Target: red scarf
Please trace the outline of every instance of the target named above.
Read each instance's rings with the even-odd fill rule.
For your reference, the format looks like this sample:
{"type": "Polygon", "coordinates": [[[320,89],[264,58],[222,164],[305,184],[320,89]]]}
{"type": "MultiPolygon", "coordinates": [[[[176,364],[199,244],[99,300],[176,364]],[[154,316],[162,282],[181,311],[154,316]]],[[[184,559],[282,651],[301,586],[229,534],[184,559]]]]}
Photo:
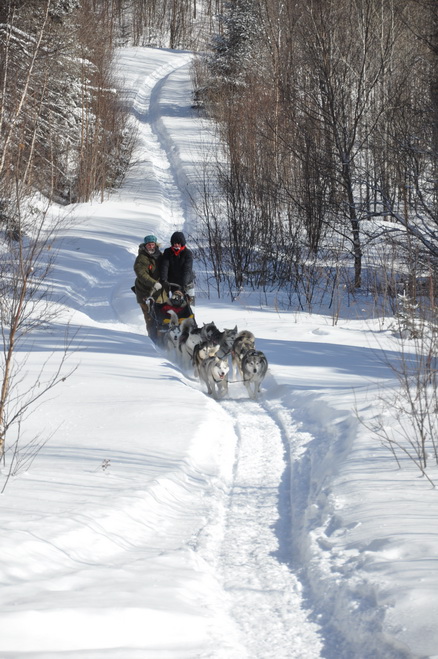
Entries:
{"type": "Polygon", "coordinates": [[[177,248],[173,246],[171,248],[176,257],[177,256],[184,250],[186,246],[185,245],[178,248],[177,248]]]}

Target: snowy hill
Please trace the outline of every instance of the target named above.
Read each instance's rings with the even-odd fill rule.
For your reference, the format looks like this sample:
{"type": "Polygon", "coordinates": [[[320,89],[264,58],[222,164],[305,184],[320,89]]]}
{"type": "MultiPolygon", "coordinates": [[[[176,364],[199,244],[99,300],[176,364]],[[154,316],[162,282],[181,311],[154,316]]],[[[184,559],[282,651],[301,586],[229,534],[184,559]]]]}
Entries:
{"type": "Polygon", "coordinates": [[[197,229],[188,196],[194,194],[204,151],[215,141],[211,129],[191,108],[190,53],[136,48],[121,50],[119,65],[139,142],[133,165],[121,189],[113,192],[104,203],[79,204],[60,238],[53,285],[63,312],[56,326],[33,335],[25,371],[30,382],[50,355],[49,370],[63,349],[67,322],[75,349],[68,363],[78,368],[33,413],[26,433],[52,436],[29,468],[10,480],[0,500],[0,576],[3,591],[0,606],[0,656],[9,659],[87,658],[124,659],[315,659],[417,658],[438,656],[437,494],[408,460],[401,470],[359,418],[373,420],[382,387],[395,384],[386,357],[397,352],[397,343],[380,320],[362,321],[360,308],[334,326],[332,317],[264,306],[254,294],[233,303],[208,298],[199,290],[195,312],[199,324],[214,320],[218,326],[252,330],[271,364],[259,402],[250,401],[241,382],[230,382],[230,398],[219,403],[207,397],[201,384],[176,366],[146,336],[142,315],[131,291],[134,258],[144,235],[154,232],[166,247],[172,232],[181,229],[189,236],[197,229]]]}

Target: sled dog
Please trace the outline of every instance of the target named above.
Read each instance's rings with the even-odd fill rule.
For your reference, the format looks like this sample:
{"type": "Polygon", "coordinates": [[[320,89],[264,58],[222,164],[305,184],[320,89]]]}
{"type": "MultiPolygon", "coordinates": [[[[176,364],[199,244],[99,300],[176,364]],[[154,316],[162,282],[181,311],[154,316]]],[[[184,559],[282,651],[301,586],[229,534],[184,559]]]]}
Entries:
{"type": "Polygon", "coordinates": [[[204,340],[195,345],[193,351],[192,359],[192,363],[194,370],[194,375],[199,378],[199,370],[203,361],[209,357],[215,356],[219,349],[220,345],[213,340],[204,340]]]}
{"type": "Polygon", "coordinates": [[[227,357],[231,354],[233,344],[238,332],[237,325],[232,329],[225,329],[218,336],[220,348],[218,354],[218,356],[222,358],[227,357]]]}
{"type": "Polygon", "coordinates": [[[233,343],[231,354],[232,354],[232,361],[233,379],[236,380],[238,372],[242,375],[241,366],[243,355],[250,350],[255,350],[255,337],[253,333],[248,330],[243,330],[238,333],[233,343]]]}
{"type": "Polygon", "coordinates": [[[211,339],[217,328],[213,322],[205,324],[199,328],[193,318],[182,321],[181,328],[181,334],[178,345],[183,364],[188,368],[192,362],[194,348],[199,342],[211,339]]]}
{"type": "Polygon", "coordinates": [[[178,317],[174,311],[169,310],[170,320],[168,324],[157,327],[157,335],[156,342],[159,347],[169,351],[172,347],[172,343],[175,343],[174,334],[179,335],[180,331],[178,317]]]}
{"type": "Polygon", "coordinates": [[[209,323],[204,323],[203,327],[201,328],[201,332],[202,340],[215,340],[217,343],[220,337],[220,333],[217,327],[213,321],[209,323]]]}
{"type": "Polygon", "coordinates": [[[194,346],[201,341],[201,328],[198,327],[194,319],[186,319],[181,324],[181,333],[178,342],[178,347],[180,360],[185,367],[188,368],[191,362],[193,353],[194,346]]]}
{"type": "Polygon", "coordinates": [[[262,351],[254,350],[248,350],[243,356],[241,362],[241,371],[244,383],[250,398],[256,398],[258,393],[259,393],[261,384],[266,374],[268,366],[267,358],[262,351]]]}
{"type": "Polygon", "coordinates": [[[162,338],[162,342],[164,349],[171,352],[177,349],[179,340],[181,333],[181,327],[180,327],[177,315],[174,311],[170,310],[169,311],[171,318],[167,331],[164,334],[162,338]]]}
{"type": "Polygon", "coordinates": [[[206,384],[208,394],[213,396],[213,398],[218,399],[224,397],[228,391],[228,380],[227,378],[229,367],[227,360],[215,356],[211,356],[204,360],[199,367],[199,378],[206,384]]]}

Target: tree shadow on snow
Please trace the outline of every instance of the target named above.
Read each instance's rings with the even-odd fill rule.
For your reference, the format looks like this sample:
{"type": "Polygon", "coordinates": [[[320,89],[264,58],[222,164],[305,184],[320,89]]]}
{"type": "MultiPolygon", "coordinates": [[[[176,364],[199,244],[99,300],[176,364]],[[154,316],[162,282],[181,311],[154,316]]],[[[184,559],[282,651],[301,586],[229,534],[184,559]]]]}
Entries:
{"type": "MultiPolygon", "coordinates": [[[[403,359],[404,363],[414,362],[416,355],[393,350],[382,350],[338,344],[319,343],[299,341],[269,340],[257,339],[257,348],[265,353],[269,364],[288,367],[326,369],[335,375],[346,376],[350,375],[356,379],[362,377],[368,380],[380,380],[394,377],[394,373],[387,364],[398,364],[403,359]]],[[[316,383],[319,388],[324,388],[324,381],[315,382],[315,376],[310,375],[308,387],[294,381],[294,389],[315,388],[316,383]]],[[[346,388],[345,380],[337,385],[332,375],[327,385],[331,388],[346,388]]]]}

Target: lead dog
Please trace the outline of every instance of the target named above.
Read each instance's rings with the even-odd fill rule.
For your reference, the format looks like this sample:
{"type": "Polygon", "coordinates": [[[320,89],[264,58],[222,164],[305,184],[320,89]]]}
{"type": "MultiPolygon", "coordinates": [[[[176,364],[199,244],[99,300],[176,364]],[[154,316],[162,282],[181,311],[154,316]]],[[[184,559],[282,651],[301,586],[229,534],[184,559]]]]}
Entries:
{"type": "Polygon", "coordinates": [[[248,330],[243,330],[238,333],[233,343],[232,349],[231,351],[232,359],[233,379],[236,380],[239,371],[242,376],[241,365],[243,355],[250,350],[255,350],[255,337],[253,333],[248,330]]]}
{"type": "Polygon", "coordinates": [[[204,360],[199,367],[199,378],[206,384],[208,394],[213,396],[213,398],[218,399],[224,397],[228,392],[228,381],[227,377],[229,369],[228,363],[226,359],[222,359],[216,356],[211,356],[204,360]]]}
{"type": "Polygon", "coordinates": [[[243,356],[241,362],[241,371],[244,383],[248,393],[249,397],[254,399],[260,391],[260,387],[268,368],[268,362],[266,357],[263,352],[253,349],[247,351],[243,356]]]}

